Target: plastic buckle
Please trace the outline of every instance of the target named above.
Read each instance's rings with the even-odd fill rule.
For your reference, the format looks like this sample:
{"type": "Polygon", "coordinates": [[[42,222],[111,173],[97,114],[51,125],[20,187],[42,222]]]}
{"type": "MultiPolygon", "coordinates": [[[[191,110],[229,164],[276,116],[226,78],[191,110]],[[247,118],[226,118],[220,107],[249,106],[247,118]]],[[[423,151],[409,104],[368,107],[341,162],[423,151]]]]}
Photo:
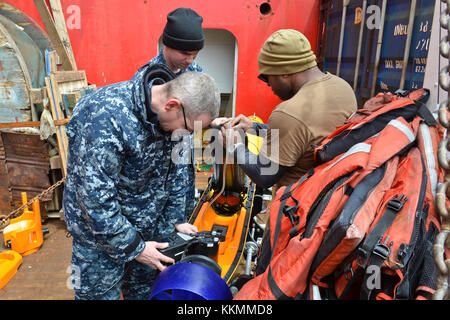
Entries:
{"type": "Polygon", "coordinates": [[[289,232],[290,238],[292,238],[296,236],[299,232],[297,229],[300,219],[300,217],[295,215],[298,210],[298,201],[294,199],[296,201],[296,205],[292,206],[288,206],[283,209],[283,214],[287,217],[288,217],[293,227],[289,232]]]}
{"type": "Polygon", "coordinates": [[[393,244],[393,240],[392,242],[388,244],[389,240],[389,236],[388,235],[384,243],[381,242],[382,238],[381,236],[375,247],[373,251],[373,254],[376,255],[382,259],[383,261],[387,259],[390,253],[390,250],[393,244]]]}
{"type": "Polygon", "coordinates": [[[292,220],[292,218],[297,211],[298,209],[298,205],[294,206],[286,206],[283,210],[284,215],[292,220]]]}
{"type": "Polygon", "coordinates": [[[410,91],[408,90],[399,89],[395,91],[394,94],[402,97],[407,97],[409,95],[410,91]]]}
{"type": "Polygon", "coordinates": [[[283,214],[287,217],[288,217],[294,227],[298,224],[300,217],[295,215],[297,213],[299,205],[297,200],[294,201],[296,201],[296,205],[292,206],[287,206],[284,208],[283,209],[283,214]]]}
{"type": "Polygon", "coordinates": [[[349,281],[354,277],[354,271],[352,267],[352,264],[351,263],[347,265],[344,270],[345,278],[348,282],[349,281]]]}
{"type": "Polygon", "coordinates": [[[400,211],[407,200],[407,197],[403,194],[401,194],[400,197],[397,195],[395,195],[391,200],[390,199],[386,205],[388,208],[397,212],[399,212],[400,211]]]}

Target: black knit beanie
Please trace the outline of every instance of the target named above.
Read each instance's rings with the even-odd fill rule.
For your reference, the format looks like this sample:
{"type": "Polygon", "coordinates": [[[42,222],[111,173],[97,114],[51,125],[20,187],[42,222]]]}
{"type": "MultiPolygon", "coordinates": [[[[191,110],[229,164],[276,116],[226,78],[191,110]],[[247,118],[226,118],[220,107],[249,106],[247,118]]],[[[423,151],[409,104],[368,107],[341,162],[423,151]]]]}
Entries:
{"type": "Polygon", "coordinates": [[[196,51],[202,49],[204,45],[204,37],[202,25],[203,18],[193,10],[188,8],[178,8],[167,15],[167,22],[163,32],[163,44],[174,49],[184,51],[196,51]]]}

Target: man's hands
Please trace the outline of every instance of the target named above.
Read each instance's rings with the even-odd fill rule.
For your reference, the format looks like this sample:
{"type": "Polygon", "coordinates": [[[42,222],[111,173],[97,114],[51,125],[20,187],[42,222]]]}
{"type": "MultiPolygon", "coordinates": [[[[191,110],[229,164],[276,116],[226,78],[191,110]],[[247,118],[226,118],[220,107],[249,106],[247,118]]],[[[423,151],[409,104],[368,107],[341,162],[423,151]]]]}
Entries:
{"type": "Polygon", "coordinates": [[[240,115],[234,118],[229,118],[229,121],[226,123],[229,124],[229,128],[231,128],[234,130],[242,130],[246,133],[249,129],[253,128],[253,124],[251,120],[247,117],[241,114],[240,115]]]}
{"type": "Polygon", "coordinates": [[[184,223],[180,224],[176,224],[174,225],[177,231],[182,233],[189,234],[195,233],[199,231],[198,230],[197,227],[191,224],[187,223],[184,223]]]}
{"type": "Polygon", "coordinates": [[[214,128],[224,124],[230,121],[231,118],[224,117],[220,117],[215,119],[210,123],[210,127],[214,128]]]}
{"type": "Polygon", "coordinates": [[[244,132],[254,127],[250,119],[242,114],[234,118],[216,118],[212,124],[214,127],[222,125],[221,131],[221,135],[219,139],[220,144],[225,147],[230,147],[238,143],[242,143],[245,141],[245,137],[244,132]]]}
{"type": "Polygon", "coordinates": [[[251,120],[247,117],[241,114],[240,115],[234,118],[220,117],[213,120],[210,125],[213,128],[221,125],[224,127],[231,128],[235,130],[239,130],[240,129],[244,131],[245,132],[253,127],[253,124],[251,120]]]}
{"type": "Polygon", "coordinates": [[[160,253],[158,249],[163,249],[168,247],[169,243],[160,243],[152,241],[145,242],[145,247],[141,254],[135,258],[139,262],[150,266],[161,271],[167,267],[163,263],[169,264],[173,264],[175,261],[171,258],[164,255],[160,253]]]}
{"type": "MultiPolygon", "coordinates": [[[[175,262],[173,259],[162,254],[158,249],[164,249],[168,247],[169,243],[161,243],[153,241],[145,242],[145,247],[141,254],[135,258],[136,260],[141,263],[148,265],[155,269],[162,271],[167,267],[165,264],[171,265],[175,262]]],[[[187,223],[180,224],[176,224],[174,225],[177,231],[186,234],[190,234],[198,232],[197,227],[191,224],[187,223]]]]}

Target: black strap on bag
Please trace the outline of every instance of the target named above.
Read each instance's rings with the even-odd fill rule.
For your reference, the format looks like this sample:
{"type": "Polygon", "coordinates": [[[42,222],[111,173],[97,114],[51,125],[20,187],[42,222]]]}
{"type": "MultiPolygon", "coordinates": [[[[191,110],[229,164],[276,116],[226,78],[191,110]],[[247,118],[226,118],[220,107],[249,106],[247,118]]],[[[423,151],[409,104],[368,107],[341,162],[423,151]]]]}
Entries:
{"type": "Polygon", "coordinates": [[[404,204],[407,200],[407,197],[402,194],[401,196],[395,195],[386,205],[387,208],[380,220],[366,238],[366,239],[362,245],[358,250],[358,257],[357,264],[364,268],[366,267],[370,257],[375,248],[379,243],[380,239],[390,226],[399,212],[402,208],[404,204]]]}
{"type": "MultiPolygon", "coordinates": [[[[268,279],[268,283],[271,290],[276,299],[281,300],[288,300],[292,299],[292,298],[284,294],[277,284],[273,277],[270,262],[272,261],[275,249],[280,232],[281,227],[281,223],[283,215],[290,216],[284,212],[285,210],[287,200],[292,196],[292,192],[300,185],[310,176],[305,175],[300,178],[296,184],[292,184],[286,187],[280,199],[281,201],[277,217],[277,221],[276,226],[274,232],[274,237],[271,254],[269,262],[268,279]]],[[[296,220],[293,216],[290,218],[291,222],[296,220]]],[[[297,204],[298,206],[298,202],[296,199],[292,198],[297,204]]],[[[292,214],[296,213],[291,210],[288,211],[292,214]]],[[[297,218],[297,223],[300,221],[297,218]]]]}
{"type": "Polygon", "coordinates": [[[390,249],[393,243],[389,243],[389,236],[383,242],[382,238],[384,234],[392,224],[394,220],[403,207],[408,198],[402,193],[400,196],[396,195],[386,204],[387,208],[380,220],[369,234],[363,244],[358,250],[357,264],[365,269],[370,262],[371,270],[366,270],[366,271],[361,288],[361,292],[360,296],[361,300],[368,300],[373,289],[368,284],[369,277],[373,274],[370,273],[374,267],[380,269],[384,261],[386,260],[390,253],[390,249]]]}

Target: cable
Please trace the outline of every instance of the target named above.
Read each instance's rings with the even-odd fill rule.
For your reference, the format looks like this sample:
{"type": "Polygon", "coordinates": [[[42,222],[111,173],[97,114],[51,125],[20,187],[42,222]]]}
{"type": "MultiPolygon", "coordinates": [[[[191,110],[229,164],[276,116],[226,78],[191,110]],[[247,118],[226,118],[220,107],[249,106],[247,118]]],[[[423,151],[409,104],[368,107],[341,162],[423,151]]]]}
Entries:
{"type": "MultiPolygon", "coordinates": [[[[225,187],[226,181],[225,183],[226,175],[226,169],[230,152],[228,151],[230,150],[225,150],[225,161],[223,165],[222,186],[220,192],[214,197],[212,201],[209,202],[207,206],[203,212],[200,223],[200,229],[203,230],[204,228],[204,223],[205,215],[207,211],[214,202],[221,196],[225,189],[225,187]]],[[[227,141],[230,141],[232,136],[232,130],[227,130],[227,141]]]]}

